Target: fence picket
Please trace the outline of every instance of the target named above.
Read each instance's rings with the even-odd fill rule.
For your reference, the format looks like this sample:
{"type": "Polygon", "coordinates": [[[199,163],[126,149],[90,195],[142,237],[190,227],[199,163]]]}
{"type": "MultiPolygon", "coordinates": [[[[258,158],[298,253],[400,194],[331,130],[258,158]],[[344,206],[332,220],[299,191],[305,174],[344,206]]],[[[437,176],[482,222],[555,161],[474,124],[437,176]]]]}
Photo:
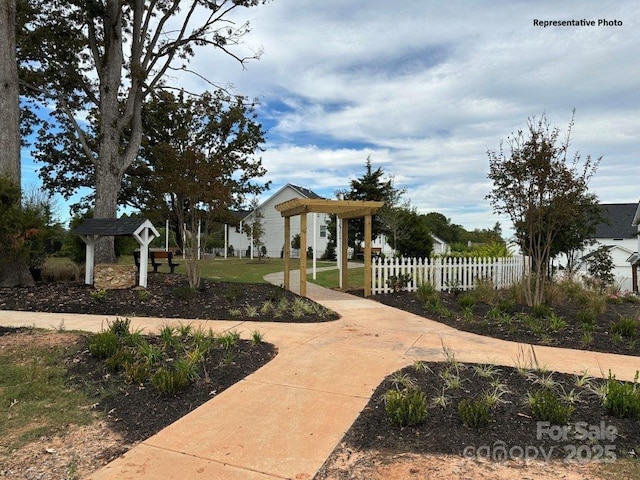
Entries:
{"type": "Polygon", "coordinates": [[[477,280],[482,279],[491,279],[495,287],[499,289],[508,287],[521,280],[525,273],[529,268],[529,262],[525,256],[506,258],[467,258],[459,257],[415,258],[372,258],[372,294],[393,292],[393,288],[389,279],[394,277],[398,278],[402,275],[408,275],[407,285],[403,289],[412,292],[417,291],[420,284],[427,281],[433,285],[436,290],[441,291],[449,289],[456,289],[469,290],[474,288],[477,280]]]}

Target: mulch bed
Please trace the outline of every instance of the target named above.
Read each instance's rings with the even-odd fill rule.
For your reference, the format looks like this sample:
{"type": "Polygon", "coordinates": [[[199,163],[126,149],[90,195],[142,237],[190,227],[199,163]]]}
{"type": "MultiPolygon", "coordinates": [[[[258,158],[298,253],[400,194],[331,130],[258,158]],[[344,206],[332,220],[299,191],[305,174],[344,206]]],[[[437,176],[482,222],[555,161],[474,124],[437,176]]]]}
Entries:
{"type": "Polygon", "coordinates": [[[275,305],[284,298],[290,305],[300,297],[278,286],[267,284],[246,284],[218,282],[203,280],[199,290],[190,289],[184,275],[175,274],[149,273],[148,287],[143,290],[137,288],[106,291],[103,299],[92,286],[77,282],[38,283],[32,288],[0,288],[0,309],[9,310],[66,313],[76,313],[130,317],[136,316],[166,318],[203,319],[215,320],[238,319],[256,321],[269,321],[295,323],[323,322],[337,319],[338,315],[325,309],[323,315],[300,312],[294,313],[291,309],[275,314],[271,311],[260,311],[267,301],[275,305]],[[250,306],[256,310],[249,316],[245,309],[250,306]]]}
{"type": "Polygon", "coordinates": [[[543,461],[545,457],[579,461],[603,461],[615,458],[636,458],[640,453],[640,420],[613,417],[605,411],[600,397],[594,393],[604,380],[591,379],[588,386],[577,386],[577,376],[552,372],[553,388],[560,395],[573,391],[577,396],[565,438],[557,426],[539,426],[526,397],[542,388],[541,379],[548,377],[549,373],[530,371],[526,374],[516,368],[498,367],[492,378],[482,378],[471,365],[446,362],[424,362],[419,367],[409,366],[389,377],[376,389],[370,401],[343,439],[348,449],[369,449],[394,452],[437,453],[484,457],[488,451],[493,459],[508,459],[500,455],[506,451],[510,459],[518,460],[522,453],[543,461]],[[426,394],[429,407],[426,421],[420,425],[401,428],[391,425],[385,412],[384,394],[389,390],[405,388],[397,382],[403,375],[426,394]],[[491,411],[489,425],[478,427],[464,426],[456,408],[462,399],[474,399],[494,390],[492,383],[499,382],[506,393],[491,411]],[[445,388],[443,378],[444,371],[458,375],[461,380],[461,388],[445,388]],[[433,401],[444,393],[447,400],[447,407],[436,406],[433,401]]]}
{"type": "Polygon", "coordinates": [[[591,343],[585,345],[581,327],[576,315],[581,307],[567,303],[553,306],[552,310],[566,322],[566,326],[557,331],[547,327],[543,333],[533,331],[531,327],[517,313],[532,314],[532,309],[524,305],[514,305],[510,310],[510,323],[490,318],[487,314],[491,306],[482,303],[476,304],[473,308],[473,315],[470,319],[464,317],[462,308],[458,302],[458,296],[450,293],[441,293],[440,298],[443,306],[452,311],[453,315],[440,315],[427,307],[412,292],[402,292],[374,295],[372,299],[389,306],[401,309],[439,322],[460,330],[515,342],[620,354],[640,356],[640,338],[618,340],[612,333],[612,325],[624,316],[634,318],[640,322],[640,304],[628,302],[620,303],[607,303],[605,311],[597,317],[591,343]]]}

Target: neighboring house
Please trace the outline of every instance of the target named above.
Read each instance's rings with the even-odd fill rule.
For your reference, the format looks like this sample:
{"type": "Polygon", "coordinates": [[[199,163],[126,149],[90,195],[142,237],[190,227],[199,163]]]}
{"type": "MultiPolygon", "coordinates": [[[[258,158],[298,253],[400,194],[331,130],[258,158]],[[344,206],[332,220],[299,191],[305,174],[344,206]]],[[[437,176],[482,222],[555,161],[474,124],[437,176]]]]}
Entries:
{"type": "MultiPolygon", "coordinates": [[[[274,209],[276,205],[295,198],[308,199],[318,199],[323,198],[308,189],[291,184],[287,184],[262,203],[258,208],[263,214],[262,224],[265,232],[262,240],[267,250],[266,257],[280,258],[284,245],[284,219],[279,212],[274,209]]],[[[308,214],[307,219],[307,246],[314,246],[313,230],[313,221],[316,216],[316,249],[318,258],[324,253],[328,242],[327,221],[329,217],[327,214],[308,214]]],[[[241,220],[238,229],[229,228],[228,245],[233,247],[235,254],[245,256],[250,246],[250,240],[242,230],[242,225],[253,222],[253,211],[245,215],[241,220]]],[[[291,235],[294,236],[300,232],[300,216],[291,217],[291,235]]],[[[257,250],[253,257],[259,256],[257,250]]]]}
{"type": "Polygon", "coordinates": [[[579,270],[587,271],[587,261],[590,253],[602,246],[608,247],[615,267],[614,272],[616,284],[621,290],[638,291],[637,277],[633,273],[633,260],[637,261],[640,240],[638,236],[640,217],[640,203],[613,204],[600,204],[609,223],[602,223],[597,226],[594,238],[595,243],[587,247],[582,253],[582,262],[579,270]]]}
{"type": "Polygon", "coordinates": [[[443,240],[432,233],[430,234],[433,239],[433,248],[432,255],[441,255],[449,253],[450,249],[448,243],[443,240]]]}

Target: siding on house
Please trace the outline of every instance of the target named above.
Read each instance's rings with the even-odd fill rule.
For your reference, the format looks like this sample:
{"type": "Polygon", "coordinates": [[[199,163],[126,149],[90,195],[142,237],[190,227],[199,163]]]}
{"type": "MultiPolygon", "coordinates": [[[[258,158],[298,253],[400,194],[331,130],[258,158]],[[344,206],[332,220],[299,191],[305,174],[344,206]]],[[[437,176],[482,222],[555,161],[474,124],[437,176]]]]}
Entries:
{"type": "MultiPolygon", "coordinates": [[[[317,199],[322,198],[310,190],[288,183],[258,207],[263,213],[262,223],[265,231],[263,242],[267,250],[267,256],[273,258],[279,258],[284,246],[284,219],[279,212],[275,209],[275,205],[297,198],[317,199]]],[[[323,255],[328,242],[328,238],[325,226],[329,216],[325,214],[317,214],[316,229],[316,247],[318,256],[323,255]]],[[[228,243],[244,257],[250,244],[250,240],[245,233],[230,227],[228,243]]],[[[313,246],[313,214],[307,214],[307,246],[313,246]]],[[[292,237],[300,232],[300,216],[291,217],[291,233],[292,237]]],[[[243,218],[243,223],[252,222],[252,211],[243,218]]],[[[257,251],[253,254],[257,257],[257,251]]]]}
{"type": "MultiPolygon", "coordinates": [[[[602,204],[601,206],[606,217],[610,221],[599,224],[596,229],[595,244],[586,247],[582,254],[584,256],[602,246],[610,246],[610,252],[614,265],[614,274],[617,286],[622,290],[632,290],[632,268],[628,260],[633,253],[638,251],[639,242],[637,228],[633,225],[635,217],[640,208],[639,203],[629,203],[627,204],[602,204]]],[[[584,261],[581,267],[582,272],[587,272],[587,265],[584,261]]]]}

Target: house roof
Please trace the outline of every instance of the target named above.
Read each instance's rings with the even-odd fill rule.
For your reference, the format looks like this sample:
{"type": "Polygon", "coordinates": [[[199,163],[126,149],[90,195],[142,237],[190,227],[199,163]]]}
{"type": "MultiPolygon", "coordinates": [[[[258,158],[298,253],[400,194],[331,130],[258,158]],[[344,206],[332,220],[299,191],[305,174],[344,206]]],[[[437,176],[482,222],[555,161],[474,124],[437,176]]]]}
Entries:
{"type": "Polygon", "coordinates": [[[603,210],[604,215],[610,222],[597,224],[595,238],[624,238],[622,239],[633,238],[637,235],[636,230],[632,224],[634,223],[634,218],[639,207],[639,203],[627,203],[623,204],[602,204],[600,205],[603,210]]]}
{"type": "Polygon", "coordinates": [[[290,184],[286,185],[295,190],[299,193],[305,197],[309,199],[323,199],[323,197],[308,189],[296,185],[290,184]]]}
{"type": "Polygon", "coordinates": [[[122,218],[118,219],[96,218],[91,218],[85,220],[81,225],[74,229],[72,233],[82,235],[113,236],[125,236],[132,235],[138,231],[141,226],[147,222],[152,226],[148,220],[144,218],[122,218]]]}
{"type": "MultiPolygon", "coordinates": [[[[309,189],[288,183],[282,187],[257,207],[259,209],[261,208],[271,200],[276,197],[287,188],[291,188],[295,191],[305,199],[319,200],[323,200],[324,198],[309,189]]],[[[245,219],[251,216],[254,210],[249,210],[244,212],[244,215],[239,220],[245,219]]]]}

